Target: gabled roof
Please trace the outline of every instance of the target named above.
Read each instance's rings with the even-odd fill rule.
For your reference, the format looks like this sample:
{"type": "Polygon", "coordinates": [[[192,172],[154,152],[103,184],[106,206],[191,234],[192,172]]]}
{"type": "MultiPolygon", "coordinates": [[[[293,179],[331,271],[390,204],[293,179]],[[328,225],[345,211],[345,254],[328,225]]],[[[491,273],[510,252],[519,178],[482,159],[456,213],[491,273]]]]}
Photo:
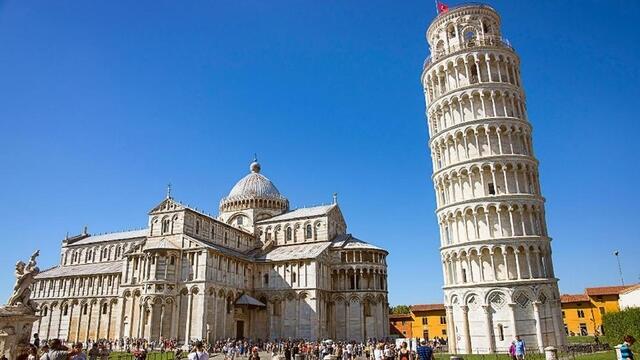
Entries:
{"type": "Polygon", "coordinates": [[[323,205],[296,209],[280,215],[257,222],[259,224],[284,221],[296,219],[316,217],[325,215],[329,213],[329,211],[338,206],[337,204],[333,204],[329,205],[323,205]]]}
{"type": "Polygon", "coordinates": [[[445,310],[444,304],[418,304],[416,305],[409,306],[412,312],[427,311],[445,310]]]}
{"type": "Polygon", "coordinates": [[[630,286],[624,290],[621,291],[620,294],[625,294],[638,290],[640,290],[640,284],[638,284],[630,286]]]}
{"type": "Polygon", "coordinates": [[[246,261],[252,261],[252,257],[245,253],[225,247],[215,243],[206,241],[200,239],[194,238],[185,234],[181,235],[188,240],[198,243],[206,247],[208,247],[228,256],[242,259],[246,261]]]}
{"type": "Polygon", "coordinates": [[[316,258],[331,245],[331,242],[326,241],[322,242],[318,242],[293,245],[287,245],[275,247],[267,252],[256,257],[256,260],[260,261],[279,261],[303,259],[316,258]]]}
{"type": "Polygon", "coordinates": [[[589,302],[590,300],[588,295],[584,294],[564,294],[562,295],[561,296],[561,303],[565,303],[584,302],[589,302]]]}
{"type": "Polygon", "coordinates": [[[180,248],[173,243],[168,239],[163,237],[164,238],[156,238],[148,239],[145,244],[144,250],[163,250],[161,249],[168,250],[180,250],[180,248]]]}
{"type": "Polygon", "coordinates": [[[68,245],[84,245],[96,243],[113,241],[133,239],[144,238],[148,235],[149,231],[148,229],[140,229],[138,230],[132,230],[128,231],[118,232],[96,235],[91,235],[84,237],[79,240],[72,242],[68,242],[68,245]]]}
{"type": "Polygon", "coordinates": [[[36,277],[36,279],[42,279],[60,277],[89,275],[100,274],[116,274],[122,272],[122,261],[114,261],[110,262],[86,264],[62,266],[57,266],[39,273],[36,277]]]}
{"type": "Polygon", "coordinates": [[[362,249],[377,250],[387,252],[386,250],[356,238],[351,234],[339,234],[333,239],[332,244],[332,248],[353,249],[362,249]]]}
{"type": "Polygon", "coordinates": [[[388,317],[391,320],[413,320],[412,316],[409,314],[389,314],[388,317]]]}
{"type": "Polygon", "coordinates": [[[622,291],[630,287],[631,286],[607,286],[603,287],[595,287],[587,288],[585,289],[585,293],[590,296],[614,295],[619,295],[621,291],[622,291]]]}

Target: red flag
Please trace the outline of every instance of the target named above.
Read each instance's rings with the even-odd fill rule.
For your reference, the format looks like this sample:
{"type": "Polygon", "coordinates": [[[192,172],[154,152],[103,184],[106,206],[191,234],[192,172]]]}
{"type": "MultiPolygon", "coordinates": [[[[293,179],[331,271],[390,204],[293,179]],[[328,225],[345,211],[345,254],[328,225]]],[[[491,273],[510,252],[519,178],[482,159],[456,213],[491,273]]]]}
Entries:
{"type": "Polygon", "coordinates": [[[448,11],[449,10],[449,6],[443,2],[437,1],[437,7],[438,13],[443,13],[448,11]]]}

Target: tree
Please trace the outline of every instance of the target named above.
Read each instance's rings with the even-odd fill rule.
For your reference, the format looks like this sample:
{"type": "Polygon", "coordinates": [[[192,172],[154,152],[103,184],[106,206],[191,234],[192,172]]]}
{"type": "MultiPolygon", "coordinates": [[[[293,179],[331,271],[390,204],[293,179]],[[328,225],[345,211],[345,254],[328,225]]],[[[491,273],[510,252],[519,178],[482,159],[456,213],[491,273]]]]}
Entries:
{"type": "Polygon", "coordinates": [[[604,337],[606,342],[613,346],[622,343],[624,335],[631,335],[637,338],[640,338],[640,308],[629,308],[618,312],[605,313],[603,317],[604,337]]]}
{"type": "Polygon", "coordinates": [[[410,309],[409,306],[405,305],[398,305],[390,308],[390,313],[393,314],[408,314],[410,313],[410,309]]]}

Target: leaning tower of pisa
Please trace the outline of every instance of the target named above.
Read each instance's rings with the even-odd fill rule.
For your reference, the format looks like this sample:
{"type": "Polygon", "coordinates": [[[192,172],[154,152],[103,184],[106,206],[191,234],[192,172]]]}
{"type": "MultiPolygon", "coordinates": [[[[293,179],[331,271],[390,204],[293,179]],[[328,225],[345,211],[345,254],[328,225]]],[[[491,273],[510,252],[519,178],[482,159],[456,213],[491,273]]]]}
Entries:
{"type": "Polygon", "coordinates": [[[436,17],[425,34],[432,54],[425,62],[421,79],[425,93],[435,189],[440,236],[449,345],[451,353],[488,353],[507,350],[516,334],[525,340],[529,351],[552,345],[563,348],[566,343],[560,307],[560,299],[552,262],[550,240],[547,233],[544,208],[538,177],[538,162],[534,156],[531,135],[532,127],[528,119],[519,68],[519,57],[507,40],[502,37],[499,14],[489,5],[470,4],[450,8],[436,17]]]}

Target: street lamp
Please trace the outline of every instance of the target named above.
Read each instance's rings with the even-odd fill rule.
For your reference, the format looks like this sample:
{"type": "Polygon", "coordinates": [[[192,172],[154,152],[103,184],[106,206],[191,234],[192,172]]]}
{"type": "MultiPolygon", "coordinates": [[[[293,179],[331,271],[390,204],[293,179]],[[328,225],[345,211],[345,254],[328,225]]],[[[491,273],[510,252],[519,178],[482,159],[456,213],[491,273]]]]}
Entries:
{"type": "Polygon", "coordinates": [[[624,280],[619,257],[619,251],[617,250],[613,253],[616,257],[616,258],[618,266],[619,273],[621,281],[621,283],[624,287],[624,280]]]}

